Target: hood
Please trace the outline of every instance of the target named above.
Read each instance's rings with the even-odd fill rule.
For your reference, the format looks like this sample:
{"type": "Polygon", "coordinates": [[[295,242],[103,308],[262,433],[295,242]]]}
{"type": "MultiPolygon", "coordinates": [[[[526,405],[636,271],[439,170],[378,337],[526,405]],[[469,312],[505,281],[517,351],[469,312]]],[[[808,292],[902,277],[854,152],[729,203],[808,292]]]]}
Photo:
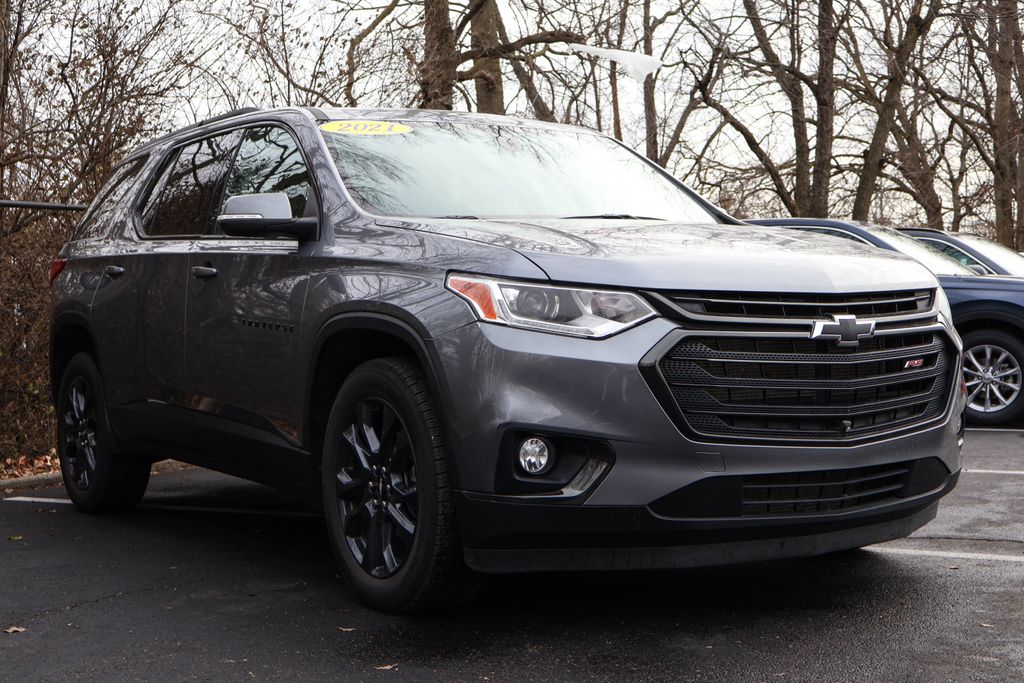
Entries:
{"type": "Polygon", "coordinates": [[[388,224],[478,241],[515,250],[538,265],[554,281],[635,288],[828,293],[936,287],[935,277],[920,264],[900,254],[813,233],[743,224],[686,225],[657,221],[583,219],[505,220],[432,220],[427,223],[386,220],[388,224]]]}

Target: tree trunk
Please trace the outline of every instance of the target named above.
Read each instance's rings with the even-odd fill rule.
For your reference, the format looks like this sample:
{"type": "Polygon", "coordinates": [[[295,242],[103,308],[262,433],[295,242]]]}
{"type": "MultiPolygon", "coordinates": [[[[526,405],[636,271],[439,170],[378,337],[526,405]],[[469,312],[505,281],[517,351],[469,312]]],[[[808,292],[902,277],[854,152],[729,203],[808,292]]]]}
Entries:
{"type": "MultiPolygon", "coordinates": [[[[795,205],[794,215],[801,216],[806,214],[809,209],[811,191],[810,148],[802,82],[793,73],[799,65],[792,57],[788,65],[783,64],[778,54],[772,46],[772,40],[766,29],[755,0],[743,0],[743,5],[765,64],[770,68],[772,74],[789,101],[792,120],[795,157],[794,162],[794,176],[793,201],[795,205]]],[[[791,44],[798,43],[800,39],[798,26],[789,26],[791,44]]]]}
{"type": "Polygon", "coordinates": [[[819,67],[815,90],[816,105],[815,146],[808,215],[816,217],[828,217],[833,144],[835,101],[834,67],[837,39],[837,34],[832,0],[819,0],[817,28],[819,44],[819,67]]]}
{"type": "MultiPolygon", "coordinates": [[[[618,68],[616,63],[612,62],[609,65],[609,82],[612,107],[614,137],[620,141],[623,139],[618,83],[618,68]]],[[[622,49],[625,31],[628,19],[629,0],[621,0],[618,18],[617,39],[613,47],[617,49],[622,49]]]]}
{"type": "Polygon", "coordinates": [[[927,14],[920,16],[924,0],[915,0],[905,31],[894,53],[889,56],[888,81],[879,109],[875,127],[869,144],[864,153],[864,163],[855,193],[852,218],[856,220],[868,220],[876,183],[881,172],[883,156],[902,89],[905,82],[911,56],[920,38],[926,34],[939,9],[940,0],[930,0],[927,14]]]}
{"type": "Polygon", "coordinates": [[[0,198],[6,198],[5,186],[6,182],[6,165],[3,160],[6,153],[8,121],[7,122],[8,91],[10,80],[10,71],[11,65],[8,60],[11,40],[10,22],[11,18],[11,8],[9,0],[0,0],[0,198]]]}
{"type": "MultiPolygon", "coordinates": [[[[530,71],[524,62],[514,59],[510,61],[513,72],[524,91],[538,120],[553,122],[557,121],[554,113],[545,101],[534,82],[530,71]]],[[[503,22],[500,13],[496,13],[495,17],[498,34],[502,43],[506,45],[510,42],[503,22]]]]}
{"type": "MultiPolygon", "coordinates": [[[[655,93],[655,74],[650,74],[645,79],[643,85],[643,99],[646,135],[646,156],[657,163],[660,157],[658,148],[657,131],[658,126],[655,93]]],[[[644,54],[653,55],[653,28],[651,18],[651,0],[643,0],[643,48],[644,54]]]]}
{"type": "MultiPolygon", "coordinates": [[[[477,111],[485,113],[504,114],[504,99],[500,57],[481,57],[474,60],[473,69],[476,74],[474,81],[477,100],[477,111]]],[[[485,0],[483,7],[471,19],[471,29],[472,47],[477,48],[493,48],[499,45],[497,24],[498,16],[498,8],[495,0],[485,0]]]]}
{"type": "Polygon", "coordinates": [[[454,87],[457,77],[458,54],[456,47],[453,28],[450,21],[448,0],[424,0],[424,58],[420,65],[421,107],[431,109],[453,109],[454,87]]]}

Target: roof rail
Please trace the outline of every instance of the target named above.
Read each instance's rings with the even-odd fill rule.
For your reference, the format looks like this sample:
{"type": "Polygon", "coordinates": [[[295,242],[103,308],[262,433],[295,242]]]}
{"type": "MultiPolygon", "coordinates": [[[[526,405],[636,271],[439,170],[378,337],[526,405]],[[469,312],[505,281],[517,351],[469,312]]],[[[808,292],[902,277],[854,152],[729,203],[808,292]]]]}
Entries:
{"type": "Polygon", "coordinates": [[[941,233],[946,232],[943,230],[926,226],[900,226],[895,228],[898,230],[905,231],[911,230],[932,232],[941,233]]]}
{"type": "Polygon", "coordinates": [[[68,204],[32,201],[8,200],[0,200],[0,208],[31,209],[62,211],[80,211],[86,209],[88,205],[80,204],[68,204]]]}
{"type": "Polygon", "coordinates": [[[245,107],[233,110],[232,110],[222,114],[205,119],[194,125],[196,126],[205,125],[205,124],[241,115],[260,111],[260,109],[256,107],[245,107]]]}
{"type": "Polygon", "coordinates": [[[246,107],[237,109],[187,125],[151,139],[139,146],[135,151],[145,149],[183,132],[192,130],[209,123],[214,122],[233,117],[260,111],[262,109],[255,107],[246,107]]]}

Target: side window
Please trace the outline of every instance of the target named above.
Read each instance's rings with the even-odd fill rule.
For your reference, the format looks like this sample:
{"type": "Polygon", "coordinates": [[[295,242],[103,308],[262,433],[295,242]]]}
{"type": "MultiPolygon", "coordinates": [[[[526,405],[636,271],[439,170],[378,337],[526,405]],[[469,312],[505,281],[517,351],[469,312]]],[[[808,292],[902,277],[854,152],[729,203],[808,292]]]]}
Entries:
{"type": "Polygon", "coordinates": [[[237,140],[237,133],[230,133],[205,139],[180,148],[157,184],[143,211],[143,231],[149,237],[166,237],[209,234],[214,224],[212,209],[218,201],[222,192],[224,176],[237,140]]]}
{"type": "Polygon", "coordinates": [[[929,239],[922,239],[927,245],[947,255],[956,260],[963,265],[968,267],[979,265],[987,271],[989,270],[986,266],[972,256],[955,246],[947,243],[929,239]]]}
{"type": "Polygon", "coordinates": [[[115,169],[90,206],[82,221],[73,233],[72,240],[93,239],[103,237],[109,232],[119,211],[126,212],[125,203],[148,158],[143,157],[120,165],[115,169]]]}
{"type": "Polygon", "coordinates": [[[237,195],[282,192],[288,196],[294,218],[300,218],[315,210],[315,200],[312,195],[312,186],[307,168],[297,145],[289,132],[280,127],[268,126],[248,129],[245,133],[226,183],[224,198],[237,195]]]}

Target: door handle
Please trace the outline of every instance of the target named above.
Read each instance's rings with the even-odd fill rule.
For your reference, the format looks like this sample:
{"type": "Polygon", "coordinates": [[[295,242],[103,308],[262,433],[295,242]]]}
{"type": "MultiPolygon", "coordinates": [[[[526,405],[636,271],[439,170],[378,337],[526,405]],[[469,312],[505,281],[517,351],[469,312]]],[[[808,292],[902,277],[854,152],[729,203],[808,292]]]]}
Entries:
{"type": "Polygon", "coordinates": [[[216,268],[209,266],[192,266],[191,271],[193,277],[204,280],[215,277],[218,273],[216,268]]]}
{"type": "Polygon", "coordinates": [[[112,279],[116,279],[125,273],[125,268],[115,265],[108,265],[104,267],[103,274],[108,277],[112,279]]]}

